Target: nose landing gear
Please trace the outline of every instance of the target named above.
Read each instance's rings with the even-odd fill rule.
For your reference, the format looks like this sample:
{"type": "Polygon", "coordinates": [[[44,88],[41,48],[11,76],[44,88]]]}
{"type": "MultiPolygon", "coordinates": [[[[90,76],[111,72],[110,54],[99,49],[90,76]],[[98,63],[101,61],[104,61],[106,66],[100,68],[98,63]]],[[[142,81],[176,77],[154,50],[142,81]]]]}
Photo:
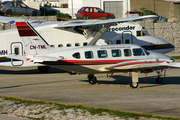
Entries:
{"type": "Polygon", "coordinates": [[[161,72],[159,71],[157,71],[158,75],[156,79],[156,83],[159,84],[161,84],[163,82],[163,78],[161,76],[161,72]]]}
{"type": "Polygon", "coordinates": [[[139,81],[138,76],[138,72],[132,72],[132,80],[131,80],[129,85],[130,85],[131,88],[139,88],[139,81]]]}

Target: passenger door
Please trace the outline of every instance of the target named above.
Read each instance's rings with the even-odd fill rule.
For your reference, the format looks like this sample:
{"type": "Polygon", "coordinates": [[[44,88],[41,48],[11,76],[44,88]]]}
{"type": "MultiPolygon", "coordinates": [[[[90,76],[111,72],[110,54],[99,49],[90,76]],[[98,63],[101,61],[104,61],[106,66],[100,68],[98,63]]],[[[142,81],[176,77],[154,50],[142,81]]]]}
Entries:
{"type": "Polygon", "coordinates": [[[124,31],[122,34],[123,44],[133,44],[133,40],[132,33],[131,31],[124,31]]]}
{"type": "MultiPolygon", "coordinates": [[[[23,46],[21,42],[13,42],[12,44],[11,42],[10,49],[11,47],[10,51],[11,49],[11,54],[19,55],[23,55],[23,46]]],[[[19,60],[15,59],[11,59],[11,62],[13,66],[22,66],[23,65],[24,61],[19,60]]]]}

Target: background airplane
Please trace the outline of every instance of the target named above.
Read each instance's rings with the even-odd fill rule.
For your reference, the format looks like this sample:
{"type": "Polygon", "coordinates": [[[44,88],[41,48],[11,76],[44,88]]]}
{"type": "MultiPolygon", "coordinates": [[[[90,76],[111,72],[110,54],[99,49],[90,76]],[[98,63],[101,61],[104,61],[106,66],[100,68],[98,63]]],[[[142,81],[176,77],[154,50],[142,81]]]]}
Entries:
{"type": "MultiPolygon", "coordinates": [[[[110,73],[112,74],[116,72],[132,72],[132,79],[130,83],[130,87],[137,88],[138,86],[138,72],[145,73],[154,71],[158,71],[158,76],[156,79],[156,83],[162,83],[163,79],[160,76],[161,71],[169,67],[180,67],[180,63],[175,63],[173,59],[170,57],[161,53],[149,52],[139,46],[130,44],[126,45],[127,44],[121,45],[112,45],[92,46],[88,46],[69,48],[54,48],[50,47],[47,43],[31,25],[27,22],[15,22],[20,36],[25,47],[26,56],[18,59],[26,60],[26,59],[34,63],[43,64],[54,67],[70,71],[74,71],[80,73],[88,74],[88,78],[90,83],[96,83],[97,79],[93,74],[106,73],[110,73]]],[[[10,58],[16,58],[17,56],[15,55],[10,58]]]]}
{"type": "MultiPolygon", "coordinates": [[[[51,47],[68,47],[85,46],[89,44],[94,37],[100,30],[102,28],[102,24],[98,25],[99,24],[88,26],[85,23],[88,21],[65,21],[61,22],[57,21],[40,21],[28,20],[31,24],[38,32],[39,34],[45,38],[51,47]],[[59,26],[66,25],[64,24],[68,24],[70,25],[74,24],[76,26],[66,27],[57,27],[59,26]],[[81,26],[77,25],[81,23],[81,26]],[[61,40],[59,40],[59,37],[61,37],[61,40]]],[[[139,45],[143,47],[147,50],[150,50],[155,52],[166,53],[171,51],[174,50],[174,46],[168,42],[164,40],[150,35],[149,33],[144,27],[134,23],[127,23],[128,19],[125,23],[117,23],[111,26],[102,36],[102,37],[98,39],[95,44],[97,45],[118,44],[135,44],[139,45]]],[[[11,30],[1,31],[0,34],[2,37],[1,41],[11,40],[12,38],[17,41],[15,42],[20,42],[20,37],[19,37],[16,29],[11,30]]],[[[5,17],[1,16],[0,22],[13,23],[18,20],[23,20],[19,18],[7,17],[5,17]]],[[[92,21],[99,21],[97,20],[89,20],[92,21]]]]}

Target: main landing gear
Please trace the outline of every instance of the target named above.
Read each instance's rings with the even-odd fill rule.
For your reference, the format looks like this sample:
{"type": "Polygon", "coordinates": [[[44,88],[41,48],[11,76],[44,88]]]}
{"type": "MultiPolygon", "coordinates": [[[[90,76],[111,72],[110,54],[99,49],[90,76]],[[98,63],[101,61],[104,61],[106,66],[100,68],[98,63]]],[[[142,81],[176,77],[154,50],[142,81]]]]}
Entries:
{"type": "Polygon", "coordinates": [[[97,78],[93,75],[95,74],[90,74],[87,76],[90,84],[96,84],[97,82],[97,78]]]}
{"type": "Polygon", "coordinates": [[[158,75],[156,79],[156,83],[159,84],[161,84],[163,82],[163,78],[161,76],[161,72],[159,71],[157,71],[158,75]]]}

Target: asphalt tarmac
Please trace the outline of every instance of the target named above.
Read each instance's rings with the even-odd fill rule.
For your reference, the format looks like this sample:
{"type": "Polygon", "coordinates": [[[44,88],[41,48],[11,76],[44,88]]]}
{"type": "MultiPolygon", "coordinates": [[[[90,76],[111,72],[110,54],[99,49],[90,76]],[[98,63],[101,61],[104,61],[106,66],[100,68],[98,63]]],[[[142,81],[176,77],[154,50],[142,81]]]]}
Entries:
{"type": "Polygon", "coordinates": [[[151,113],[174,116],[180,116],[180,69],[172,69],[168,70],[165,78],[163,84],[156,84],[155,79],[157,76],[156,72],[148,74],[145,83],[144,80],[145,74],[139,74],[139,83],[140,89],[133,89],[129,88],[129,83],[131,79],[128,73],[116,73],[109,79],[106,74],[100,74],[96,75],[99,85],[89,85],[87,79],[87,75],[83,74],[77,75],[67,75],[66,71],[55,69],[51,69],[50,72],[45,74],[39,73],[37,69],[26,69],[22,70],[18,68],[17,69],[7,68],[0,67],[0,95],[5,95],[22,97],[40,99],[45,100],[66,102],[97,106],[103,107],[137,111],[151,113]]]}

